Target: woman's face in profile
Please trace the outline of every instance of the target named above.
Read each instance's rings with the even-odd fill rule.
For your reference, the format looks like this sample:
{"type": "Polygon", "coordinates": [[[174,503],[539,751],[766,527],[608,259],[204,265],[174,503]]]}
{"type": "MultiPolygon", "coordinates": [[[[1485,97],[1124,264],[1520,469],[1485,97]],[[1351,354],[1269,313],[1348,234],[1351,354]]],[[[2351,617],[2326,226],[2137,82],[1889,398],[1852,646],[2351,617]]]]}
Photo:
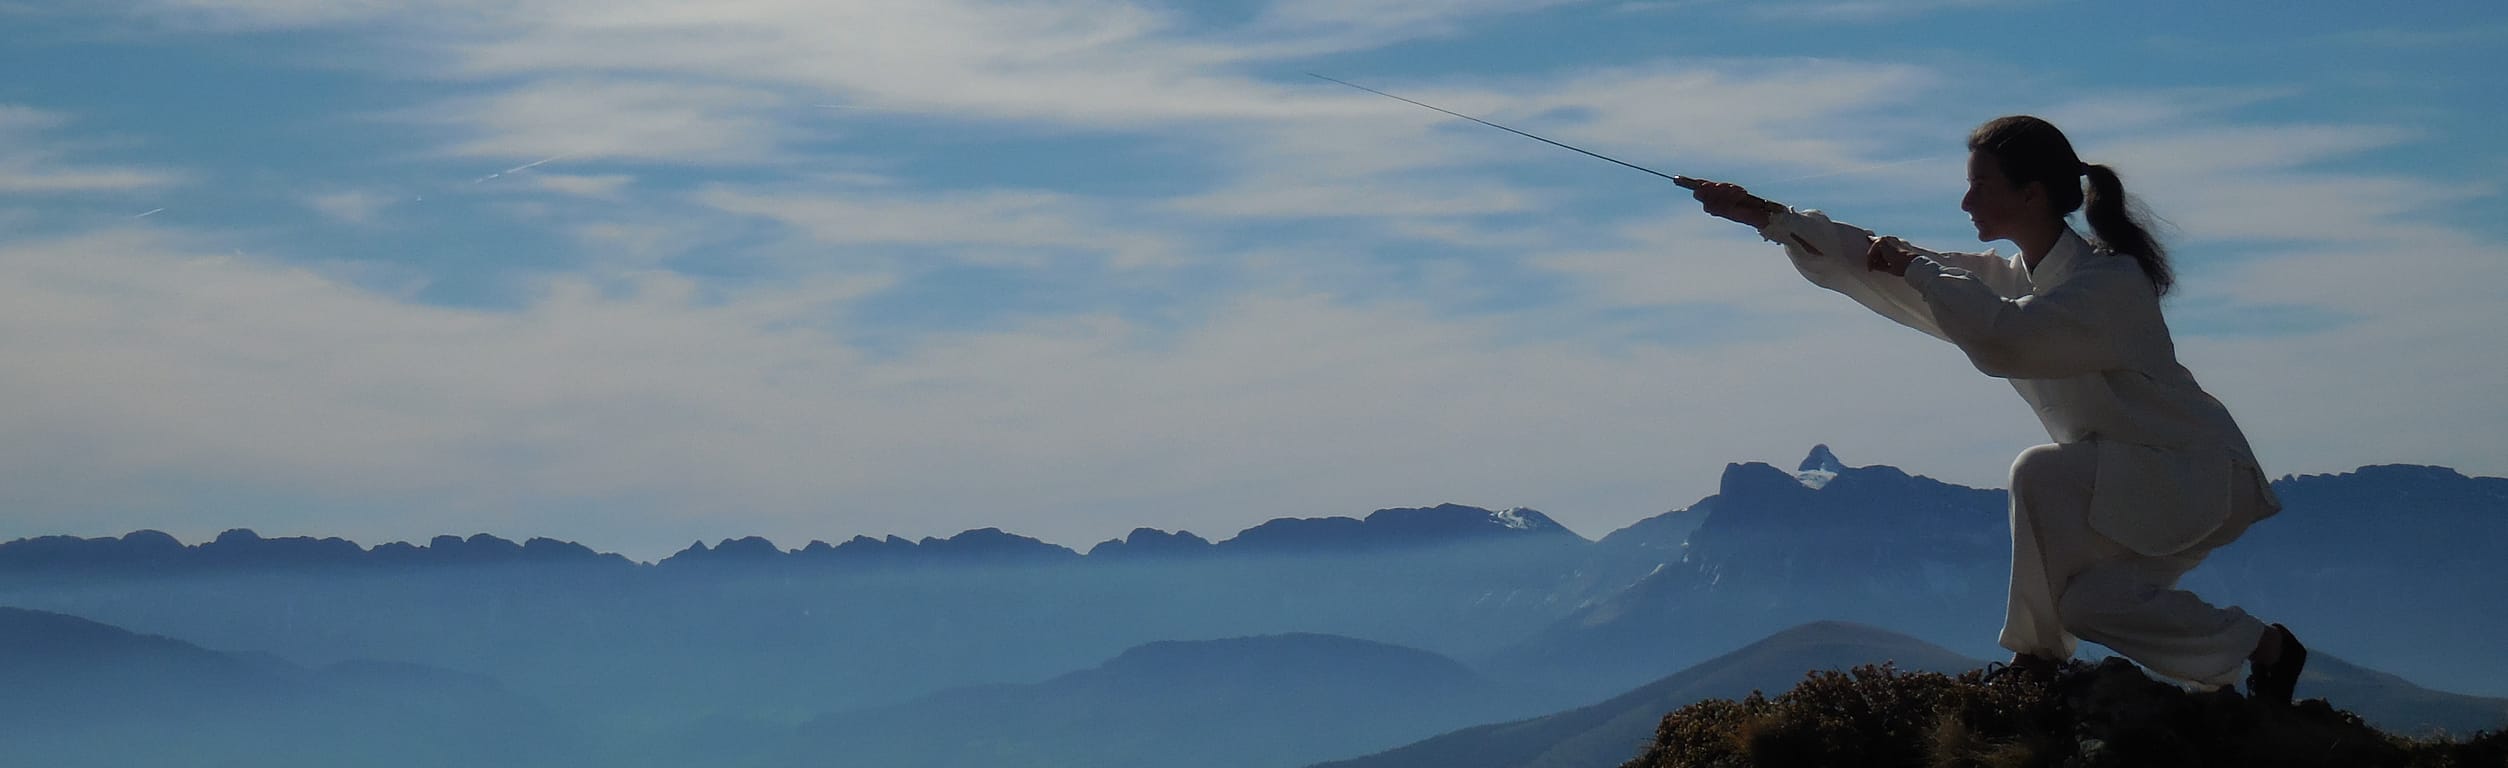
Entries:
{"type": "Polygon", "coordinates": [[[1980,241],[2009,240],[2014,233],[2010,225],[2033,214],[2031,201],[2025,193],[2010,182],[1990,155],[1980,151],[1972,151],[1967,165],[1968,190],[1962,200],[1961,209],[1969,214],[1980,241]]]}

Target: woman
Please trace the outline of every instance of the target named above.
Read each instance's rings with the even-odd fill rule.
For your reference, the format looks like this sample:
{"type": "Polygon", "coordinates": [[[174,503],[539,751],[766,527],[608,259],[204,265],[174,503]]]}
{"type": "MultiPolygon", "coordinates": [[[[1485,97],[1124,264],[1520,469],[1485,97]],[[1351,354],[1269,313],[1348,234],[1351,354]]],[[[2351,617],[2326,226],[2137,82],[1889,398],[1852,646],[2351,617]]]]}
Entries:
{"type": "Polygon", "coordinates": [[[2236,422],[2178,361],[2158,301],[2174,283],[2166,253],[2127,207],[2120,179],[2109,167],[2083,163],[2058,128],[2036,117],[2012,116],[1986,122],[1969,137],[1968,191],[1962,202],[1982,241],[2012,240],[2021,252],[2008,260],[1991,253],[1937,253],[1757,198],[1735,185],[1699,181],[1695,196],[1711,214],[1754,226],[1771,242],[1783,243],[1801,274],[1891,319],[1957,345],[1982,373],[2010,380],[2056,442],[2023,450],[2011,468],[2012,575],[2001,645],[2015,653],[2010,669],[2049,677],[2084,638],[2103,644],[2164,676],[2223,687],[2246,665],[2250,697],[2288,703],[2307,652],[2287,628],[2255,619],[2238,608],[2216,608],[2174,584],[2207,555],[2280,507],[2236,422]],[[2066,218],[2084,205],[2095,242],[2079,236],[2066,218]]]}

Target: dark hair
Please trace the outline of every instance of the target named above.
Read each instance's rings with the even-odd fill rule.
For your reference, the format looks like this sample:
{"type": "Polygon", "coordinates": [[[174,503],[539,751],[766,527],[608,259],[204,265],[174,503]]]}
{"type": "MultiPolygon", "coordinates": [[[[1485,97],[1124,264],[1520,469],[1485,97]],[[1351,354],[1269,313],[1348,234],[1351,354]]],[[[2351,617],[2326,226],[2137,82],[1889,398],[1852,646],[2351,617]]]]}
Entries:
{"type": "Polygon", "coordinates": [[[2083,163],[2064,134],[2052,124],[2035,116],[2019,115],[1997,118],[1978,127],[1968,140],[1968,149],[1991,156],[2009,182],[2017,186],[2033,182],[2042,184],[2058,216],[2086,207],[2085,218],[2102,248],[2134,257],[2153,284],[2156,294],[2166,295],[2175,280],[2164,246],[2151,234],[2136,206],[2130,202],[2115,171],[2107,166],[2083,163]],[[2080,179],[2085,176],[2090,180],[2086,194],[2080,179]]]}

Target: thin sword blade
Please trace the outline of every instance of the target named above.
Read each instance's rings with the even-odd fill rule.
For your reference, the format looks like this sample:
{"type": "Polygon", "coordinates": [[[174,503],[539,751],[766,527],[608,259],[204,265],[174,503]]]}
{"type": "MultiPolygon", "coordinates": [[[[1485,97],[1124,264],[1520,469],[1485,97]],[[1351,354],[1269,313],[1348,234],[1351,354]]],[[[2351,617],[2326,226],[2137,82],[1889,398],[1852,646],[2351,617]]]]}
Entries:
{"type": "Polygon", "coordinates": [[[1310,76],[1401,101],[1518,135],[1670,180],[1683,187],[1695,189],[1700,180],[1664,173],[1651,169],[1469,115],[1455,112],[1373,88],[1320,74],[1309,72],[1310,76]]]}
{"type": "MultiPolygon", "coordinates": [[[[1700,179],[1668,174],[1469,115],[1463,114],[1366,86],[1317,73],[1309,72],[1310,76],[1407,103],[1504,131],[1660,177],[1686,189],[1697,190],[1706,183],[1700,179]]],[[[1817,257],[1825,254],[1797,235],[1792,238],[1796,244],[1817,257]]],[[[1784,210],[1784,206],[1771,201],[1761,200],[1765,208],[1773,213],[1784,210]]]]}

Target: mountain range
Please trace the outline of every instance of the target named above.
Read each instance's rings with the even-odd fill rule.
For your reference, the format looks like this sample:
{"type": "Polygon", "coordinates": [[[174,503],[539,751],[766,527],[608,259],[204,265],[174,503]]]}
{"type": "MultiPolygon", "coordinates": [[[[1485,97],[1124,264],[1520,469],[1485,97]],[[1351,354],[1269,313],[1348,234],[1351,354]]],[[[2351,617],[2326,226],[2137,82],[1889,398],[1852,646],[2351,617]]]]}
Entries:
{"type": "MultiPolygon", "coordinates": [[[[341,539],[267,538],[240,529],[192,546],[152,531],[110,538],[40,537],[0,543],[0,604],[111,624],[111,631],[44,618],[61,644],[146,647],[107,665],[147,681],[166,663],[208,711],[284,711],[271,719],[350,733],[319,718],[383,707],[370,692],[419,690],[438,733],[479,727],[460,713],[565,713],[548,731],[600,735],[602,764],[782,764],[845,744],[878,745],[894,763],[983,759],[950,746],[949,712],[985,712],[989,741],[1077,765],[1114,753],[1170,760],[1174,743],[1146,736],[1118,745],[1056,732],[1201,733],[1233,749],[1234,765],[1291,765],[1387,749],[1441,732],[1563,734],[1557,743],[1609,744],[1664,700],[1770,682],[1730,656],[1763,640],[1827,635],[1909,666],[1992,658],[2009,555],[2003,492],[1944,483],[1887,466],[1850,466],[1822,446],[1789,469],[1749,461],[1726,466],[1715,494],[1589,541],[1535,511],[1435,505],[1345,517],[1279,518],[1220,540],[1145,528],[1081,552],[994,528],[919,540],[861,537],[788,549],[757,536],[702,543],[650,565],[549,537],[517,543],[485,535],[365,547],[341,539]],[[1313,730],[1323,748],[1303,752],[1252,743],[1263,728],[1184,728],[1195,694],[1271,681],[1279,691],[1230,699],[1247,719],[1313,730]],[[1342,740],[1296,718],[1341,700],[1370,702],[1375,724],[1342,740]],[[1301,674],[1343,656],[1417,661],[1418,677],[1301,674]],[[1189,678],[1190,671],[1237,657],[1267,662],[1233,677],[1189,678]],[[274,691],[276,705],[215,698],[238,690],[274,691]],[[1455,685],[1446,695],[1404,699],[1437,678],[1455,685]],[[1383,688],[1385,699],[1334,686],[1345,679],[1383,688]],[[1083,711],[1053,709],[1056,701],[1098,701],[1083,711]]],[[[2508,545],[2508,480],[2391,464],[2274,481],[2286,507],[2185,579],[2200,594],[2293,626],[2322,656],[2302,693],[2320,689],[2344,706],[2456,712],[2394,726],[2480,727],[2508,682],[2489,639],[2508,629],[2508,564],[2486,554],[2508,545]]],[[[20,697],[14,705],[67,713],[104,686],[55,678],[59,707],[20,697]]],[[[1787,656],[1761,647],[1771,675],[1859,655],[1787,656]]],[[[1551,745],[1523,754],[1568,756],[1601,754],[1551,745]]]]}
{"type": "MultiPolygon", "coordinates": [[[[1917,638],[1847,621],[1800,625],[1594,703],[1524,718],[1537,695],[1490,680],[1458,661],[1416,649],[1331,635],[1295,634],[1145,643],[1090,667],[1036,682],[954,688],[898,704],[822,715],[793,723],[719,720],[668,738],[630,737],[605,745],[549,710],[479,676],[408,664],[357,662],[310,670],[258,655],[225,653],[53,613],[0,608],[0,694],[0,762],[31,765],[189,765],[222,755],[251,755],[256,765],[659,765],[796,766],[840,763],[911,767],[1011,761],[1024,765],[1135,768],[1192,763],[1281,768],[1352,754],[1316,768],[1565,768],[1622,762],[1644,745],[1665,713],[1700,700],[1783,690],[1810,672],[1888,662],[1903,670],[1957,673],[1978,662],[1917,638]]],[[[2508,700],[2443,693],[2320,654],[2300,687],[2303,696],[2328,698],[2380,727],[2406,734],[2443,729],[2459,734],[2508,725],[2508,700]]]]}
{"type": "Polygon", "coordinates": [[[1277,518],[1215,543],[1189,532],[1139,528],[1124,538],[1098,543],[1085,556],[1069,548],[993,528],[972,529],[946,538],[854,537],[836,544],[816,540],[790,551],[758,536],[725,539],[711,546],[700,541],[656,563],[644,564],[568,541],[539,537],[517,543],[491,535],[438,536],[423,545],[395,541],[366,548],[340,537],[264,537],[249,529],[231,529],[208,541],[188,546],[164,532],[143,529],[117,537],[39,536],[0,543],[0,574],[95,575],[184,575],[217,570],[297,570],[529,564],[575,564],[655,568],[753,565],[1026,564],[1194,556],[1378,552],[1465,543],[1531,541],[1586,543],[1584,539],[1534,509],[1491,510],[1447,503],[1434,507],[1382,509],[1362,517],[1277,518]]]}

